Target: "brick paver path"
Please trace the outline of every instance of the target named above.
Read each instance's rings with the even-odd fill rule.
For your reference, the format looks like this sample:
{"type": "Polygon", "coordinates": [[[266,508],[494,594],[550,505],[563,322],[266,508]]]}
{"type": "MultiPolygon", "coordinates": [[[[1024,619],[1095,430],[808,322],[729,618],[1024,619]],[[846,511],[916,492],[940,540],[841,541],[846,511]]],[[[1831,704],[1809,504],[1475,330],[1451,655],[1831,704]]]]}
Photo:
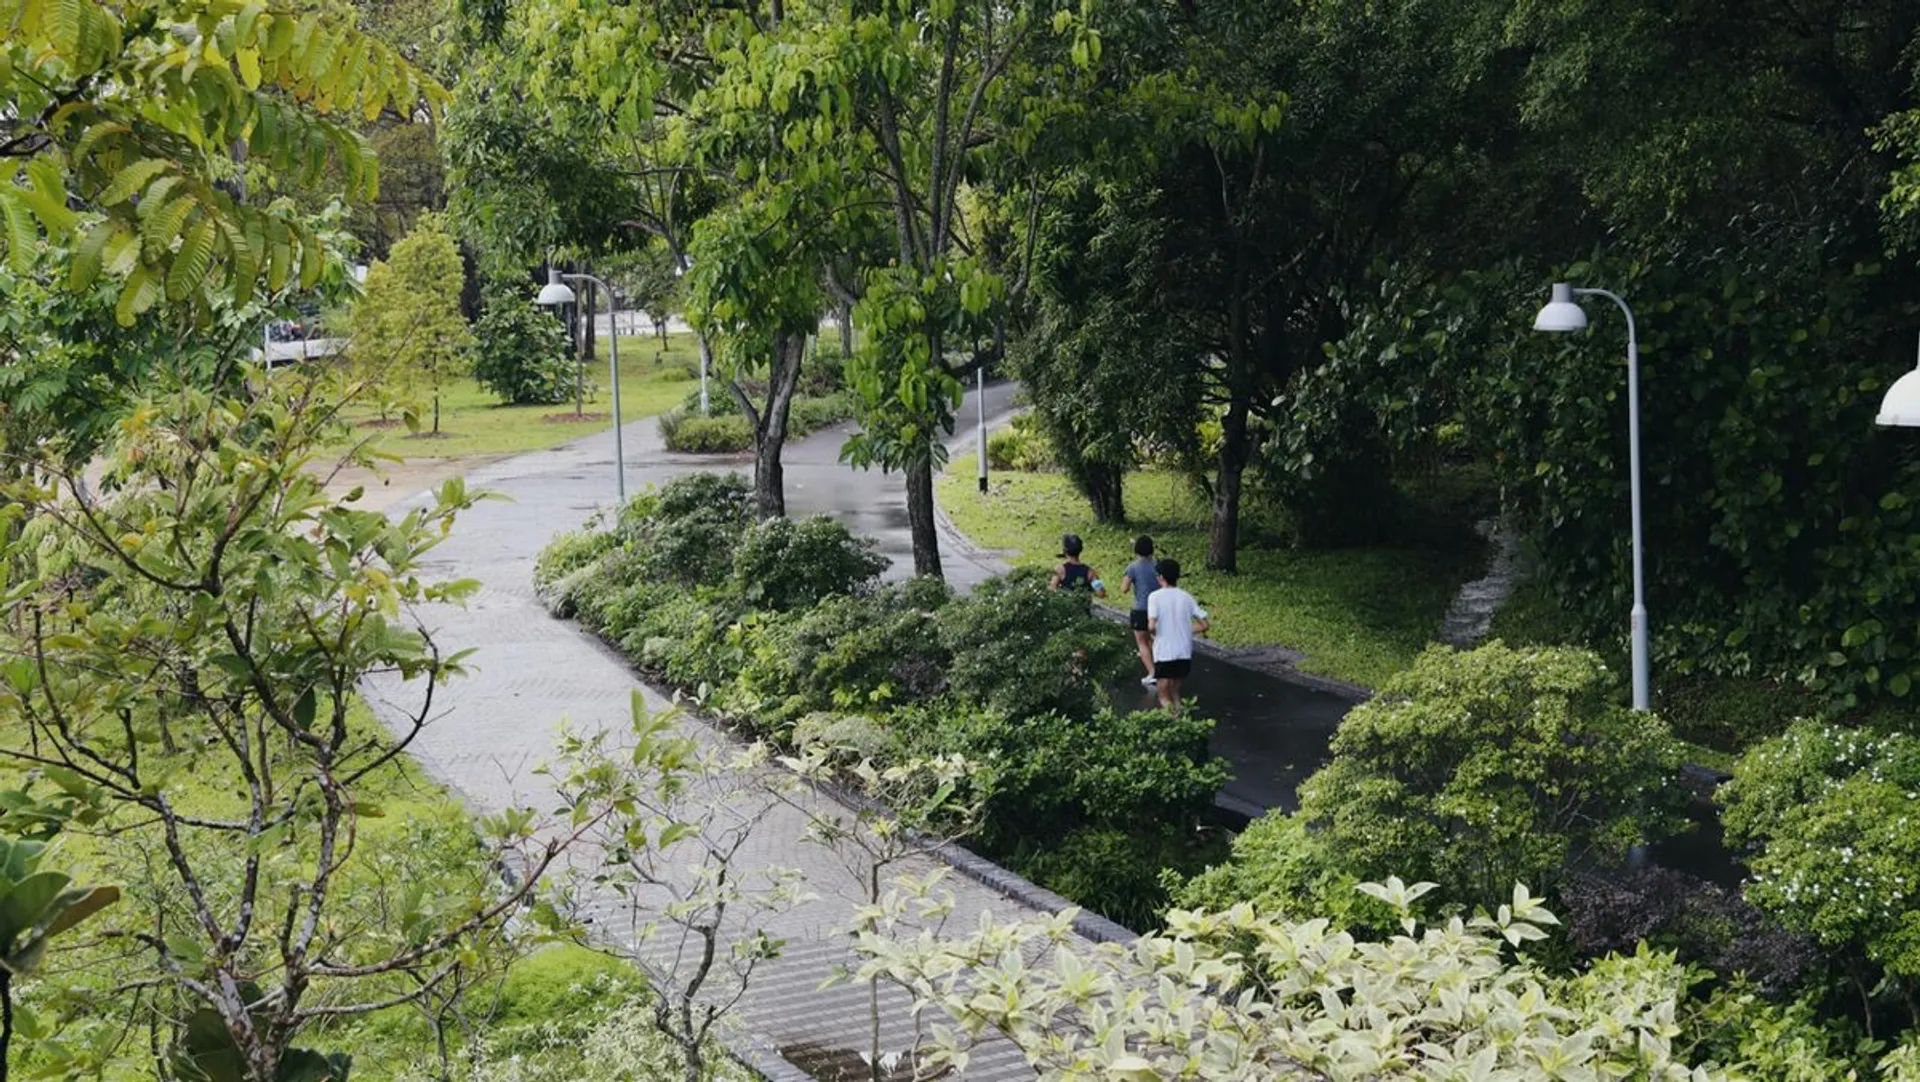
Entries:
{"type": "MultiPolygon", "coordinates": [[[[478,580],[482,588],[465,608],[437,608],[420,614],[444,649],[475,648],[469,676],[453,681],[436,699],[437,718],[413,747],[431,774],[457,791],[479,812],[517,805],[551,810],[553,791],[533,769],[549,757],[564,719],[577,730],[626,729],[632,690],[640,689],[653,709],[667,705],[657,692],[640,683],[626,664],[574,625],[551,618],[533,595],[531,580],[536,555],[554,534],[577,526],[612,496],[611,435],[602,434],[565,447],[522,455],[486,466],[469,477],[469,483],[510,497],[482,504],[460,519],[453,536],[435,552],[434,575],[478,580]]],[[[844,932],[857,898],[845,871],[829,854],[804,840],[804,816],[787,808],[775,810],[756,836],[756,859],[805,871],[816,900],[780,918],[774,932],[788,940],[784,954],[758,977],[740,1012],[742,1028],[732,1039],[770,1078],[806,1078],[769,1050],[804,1045],[838,1049],[865,1047],[866,990],[849,986],[819,989],[831,971],[851,958],[844,932]]],[[[627,426],[629,490],[701,464],[665,455],[650,420],[627,426]]],[[[971,879],[953,873],[947,881],[959,900],[959,927],[969,927],[982,909],[1013,920],[1036,912],[971,879]]],[[[984,1082],[1033,1076],[1005,1042],[978,1052],[964,1076],[984,1082]]],[[[904,996],[893,993],[884,1001],[886,1048],[903,1049],[911,1026],[904,996]]],[[[390,682],[368,688],[375,709],[392,720],[412,697],[390,682]]],[[[899,478],[872,474],[853,482],[873,489],[876,500],[898,499],[899,478]]],[[[956,561],[964,579],[991,571],[989,563],[956,561]]],[[[804,469],[803,488],[789,497],[796,512],[808,511],[804,469]]],[[[936,865],[924,857],[908,869],[921,875],[936,865]]],[[[842,483],[823,474],[810,487],[842,483]]]]}

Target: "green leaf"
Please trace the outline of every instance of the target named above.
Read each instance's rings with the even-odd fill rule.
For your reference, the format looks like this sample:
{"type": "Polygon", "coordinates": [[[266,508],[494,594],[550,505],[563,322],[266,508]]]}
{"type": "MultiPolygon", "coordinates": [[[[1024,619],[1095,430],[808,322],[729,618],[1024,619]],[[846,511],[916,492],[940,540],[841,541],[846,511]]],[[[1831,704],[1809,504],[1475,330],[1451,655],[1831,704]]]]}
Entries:
{"type": "Polygon", "coordinates": [[[29,211],[10,187],[0,187],[0,217],[4,217],[9,263],[15,273],[23,275],[30,273],[37,256],[39,245],[39,232],[29,211]]]}
{"type": "Polygon", "coordinates": [[[106,206],[113,206],[126,201],[141,192],[154,179],[171,168],[171,163],[163,159],[146,158],[134,162],[121,168],[99,195],[98,202],[106,206]]]}
{"type": "Polygon", "coordinates": [[[292,710],[294,724],[303,731],[310,731],[314,723],[317,707],[317,695],[314,688],[309,687],[296,701],[292,710]]]}
{"type": "Polygon", "coordinates": [[[174,258],[167,274],[167,297],[173,301],[183,299],[202,285],[211,269],[214,249],[215,227],[211,218],[203,215],[189,230],[174,258]]]}
{"type": "Polygon", "coordinates": [[[102,219],[93,226],[73,254],[69,269],[67,286],[70,291],[79,292],[89,288],[99,275],[103,262],[103,253],[107,243],[119,230],[119,226],[111,219],[102,219]]]}
{"type": "MultiPolygon", "coordinates": [[[[173,242],[198,204],[194,196],[188,194],[156,208],[147,216],[142,226],[142,240],[149,252],[163,252],[171,248],[173,242]]],[[[147,204],[143,201],[143,213],[147,204]]]]}
{"type": "Polygon", "coordinates": [[[44,928],[42,934],[51,937],[66,931],[118,901],[121,895],[118,886],[102,886],[66,892],[56,904],[57,914],[44,928]]]}
{"type": "Polygon", "coordinates": [[[161,298],[162,290],[147,266],[141,265],[134,268],[123,287],[115,308],[116,321],[123,326],[132,326],[138,315],[148,310],[161,298]]]}

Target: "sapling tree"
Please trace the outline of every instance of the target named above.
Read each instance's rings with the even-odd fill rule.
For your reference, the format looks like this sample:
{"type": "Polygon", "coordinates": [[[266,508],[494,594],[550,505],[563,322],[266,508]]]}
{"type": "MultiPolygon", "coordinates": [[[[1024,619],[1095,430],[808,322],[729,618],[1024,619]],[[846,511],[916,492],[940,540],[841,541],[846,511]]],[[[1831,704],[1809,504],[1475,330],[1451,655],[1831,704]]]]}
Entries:
{"type": "Polygon", "coordinates": [[[676,711],[649,713],[638,690],[633,695],[631,740],[613,744],[607,732],[563,737],[558,764],[550,769],[574,824],[590,828],[586,839],[597,857],[571,891],[569,909],[603,925],[595,943],[640,963],[655,977],[649,1010],[654,1028],[674,1045],[687,1082],[711,1078],[712,1038],[745,996],[757,971],[780,954],[783,942],[768,931],[769,920],[808,900],[798,869],[758,864],[767,818],[782,805],[771,795],[795,780],[769,766],[764,746],[733,748],[718,740],[703,742],[676,729],[676,711]],[[610,893],[616,904],[611,912],[592,896],[610,893]]]}
{"type": "MultiPolygon", "coordinates": [[[[806,820],[808,839],[832,855],[858,891],[858,914],[869,914],[882,906],[894,878],[908,869],[909,863],[954,843],[976,829],[981,811],[981,792],[972,782],[974,767],[963,757],[950,755],[908,759],[886,764],[825,741],[808,742],[780,762],[815,786],[845,794],[845,799],[834,800],[812,790],[782,790],[782,798],[806,820]]],[[[872,1082],[885,1082],[892,1074],[887,1065],[903,1053],[888,1053],[883,1047],[880,990],[884,974],[870,967],[841,974],[865,984],[868,996],[867,1047],[863,1054],[872,1082]]],[[[851,930],[861,934],[867,917],[862,915],[851,930]]]]}
{"type": "Polygon", "coordinates": [[[465,277],[458,249],[438,214],[421,215],[412,233],[395,245],[389,259],[369,267],[364,294],[353,311],[351,352],[356,372],[375,393],[384,417],[395,406],[411,405],[416,387],[429,395],[432,407],[432,434],[440,433],[440,397],[448,382],[471,369],[472,333],[459,307],[465,277]]]}
{"type": "MultiPolygon", "coordinates": [[[[488,821],[488,832],[526,872],[514,886],[500,887],[469,828],[463,878],[435,875],[438,890],[382,894],[362,855],[379,800],[407,777],[402,755],[434,716],[438,688],[461,671],[463,654],[446,652],[407,614],[416,605],[460,601],[474,584],[433,581],[422,562],[476,497],[458,479],[442,486],[428,505],[392,519],[327,495],[317,450],[339,430],[319,382],[288,377],[249,401],[183,390],[135,407],[104,461],[103,500],[82,504],[56,458],[5,492],[16,525],[4,551],[10,576],[0,640],[0,760],[88,798],[102,809],[99,832],[128,844],[152,872],[127,920],[110,930],[121,987],[157,1008],[175,1069],[249,1082],[344,1075],[345,1059],[293,1047],[315,1023],[412,1003],[457,979],[475,939],[498,929],[571,836],[564,831],[536,844],[532,813],[508,812],[488,821]],[[359,684],[372,673],[396,673],[419,698],[393,733],[379,732],[356,708],[359,684]]],[[[418,867],[381,873],[404,887],[418,867]]],[[[356,447],[344,461],[371,466],[371,455],[356,447]]]]}

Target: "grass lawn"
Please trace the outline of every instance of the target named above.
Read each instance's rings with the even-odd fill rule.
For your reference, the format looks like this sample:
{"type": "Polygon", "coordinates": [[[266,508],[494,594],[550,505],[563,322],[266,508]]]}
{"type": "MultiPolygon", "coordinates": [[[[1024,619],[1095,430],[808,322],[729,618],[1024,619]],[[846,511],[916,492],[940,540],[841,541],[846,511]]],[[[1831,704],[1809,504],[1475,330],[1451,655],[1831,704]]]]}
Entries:
{"type": "Polygon", "coordinates": [[[1208,509],[1181,479],[1157,471],[1131,475],[1124,495],[1131,520],[1124,528],[1094,524],[1085,503],[1062,474],[1000,472],[987,496],[976,492],[973,460],[956,461],[938,482],[938,500],[954,524],[980,546],[1003,551],[1017,565],[1052,566],[1062,533],[1077,532],[1087,542],[1085,557],[1108,583],[1109,604],[1129,606],[1118,587],[1138,532],[1153,536],[1158,555],[1178,558],[1187,571],[1183,583],[1212,614],[1212,637],[1226,645],[1277,644],[1305,652],[1303,670],[1370,687],[1403,668],[1431,641],[1458,586],[1481,573],[1479,553],[1408,547],[1382,547],[1314,552],[1261,546],[1244,526],[1239,575],[1204,572],[1208,509]]]}
{"type": "MultiPolygon", "coordinates": [[[[603,364],[587,374],[592,382],[586,408],[587,421],[566,419],[574,410],[572,399],[561,405],[506,406],[472,379],[458,379],[441,398],[441,436],[414,435],[399,427],[386,433],[385,448],[408,458],[437,458],[509,454],[545,448],[603,430],[610,425],[611,400],[604,363],[608,346],[604,338],[596,344],[603,364]]],[[[694,335],[669,335],[664,351],[654,336],[622,337],[621,364],[622,419],[629,421],[662,413],[678,405],[699,383],[687,373],[697,369],[699,355],[694,335]]],[[[357,424],[375,420],[372,409],[354,409],[348,414],[357,424]]],[[[422,426],[431,428],[431,404],[422,409],[422,426]]]]}

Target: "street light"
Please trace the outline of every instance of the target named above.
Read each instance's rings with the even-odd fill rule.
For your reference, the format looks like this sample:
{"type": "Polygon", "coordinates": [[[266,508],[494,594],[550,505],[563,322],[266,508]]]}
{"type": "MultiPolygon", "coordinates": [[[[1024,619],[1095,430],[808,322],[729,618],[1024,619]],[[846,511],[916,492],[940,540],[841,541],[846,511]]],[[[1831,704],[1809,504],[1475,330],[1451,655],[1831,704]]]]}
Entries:
{"type": "MultiPolygon", "coordinates": [[[[703,333],[699,342],[699,409],[702,416],[710,416],[708,383],[709,347],[703,333]]],[[[683,255],[674,262],[673,269],[676,278],[682,278],[691,267],[692,260],[683,255]]]]}
{"type": "Polygon", "coordinates": [[[1876,421],[1878,425],[1892,427],[1920,427],[1920,366],[1899,378],[1884,396],[1876,421]]]}
{"type": "MultiPolygon", "coordinates": [[[[613,319],[613,333],[609,335],[610,349],[610,376],[612,391],[612,417],[615,448],[617,494],[620,505],[625,503],[624,460],[621,426],[622,422],[618,365],[618,348],[617,319],[613,319]]],[[[607,294],[611,314],[617,311],[614,292],[604,282],[588,274],[563,274],[556,269],[549,268],[547,284],[542,287],[537,296],[536,304],[551,307],[573,303],[576,298],[574,291],[564,282],[563,278],[592,282],[607,294]]],[[[595,313],[588,313],[587,318],[596,318],[595,313]]]]}
{"type": "MultiPolygon", "coordinates": [[[[1627,318],[1628,390],[1633,602],[1630,619],[1633,709],[1643,712],[1649,708],[1649,657],[1646,607],[1644,599],[1637,335],[1631,309],[1621,297],[1604,289],[1575,288],[1566,283],[1554,283],[1549,302],[1538,313],[1534,326],[1537,331],[1561,333],[1583,330],[1589,325],[1585,310],[1573,299],[1577,296],[1600,296],[1613,301],[1627,318]]],[[[1914,380],[1913,397],[1920,401],[1920,379],[1914,380]]],[[[1916,423],[1920,423],[1920,411],[1915,412],[1916,423]]]]}

